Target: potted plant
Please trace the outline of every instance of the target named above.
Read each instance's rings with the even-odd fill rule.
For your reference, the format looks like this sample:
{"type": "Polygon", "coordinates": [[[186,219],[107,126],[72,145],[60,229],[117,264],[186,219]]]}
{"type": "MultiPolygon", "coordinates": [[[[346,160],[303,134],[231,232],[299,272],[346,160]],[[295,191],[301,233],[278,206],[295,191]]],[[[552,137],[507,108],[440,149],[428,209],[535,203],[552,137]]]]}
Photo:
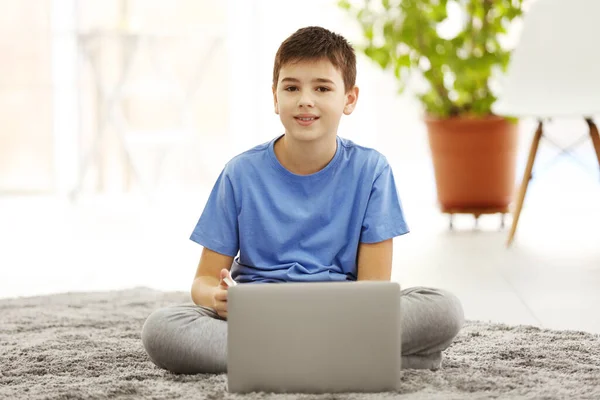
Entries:
{"type": "Polygon", "coordinates": [[[438,202],[443,213],[470,213],[476,216],[485,213],[507,213],[514,194],[517,145],[517,128],[515,119],[494,115],[491,108],[496,98],[492,89],[495,77],[506,70],[511,52],[502,47],[500,41],[512,21],[522,15],[522,0],[404,0],[375,2],[367,0],[359,6],[343,0],[337,4],[357,19],[366,43],[355,46],[384,70],[392,70],[399,84],[399,92],[403,91],[412,73],[418,73],[426,84],[426,89],[417,95],[424,109],[424,121],[426,125],[435,174],[438,202]],[[442,24],[447,26],[449,11],[463,16],[459,29],[450,35],[444,31],[442,24]]]}

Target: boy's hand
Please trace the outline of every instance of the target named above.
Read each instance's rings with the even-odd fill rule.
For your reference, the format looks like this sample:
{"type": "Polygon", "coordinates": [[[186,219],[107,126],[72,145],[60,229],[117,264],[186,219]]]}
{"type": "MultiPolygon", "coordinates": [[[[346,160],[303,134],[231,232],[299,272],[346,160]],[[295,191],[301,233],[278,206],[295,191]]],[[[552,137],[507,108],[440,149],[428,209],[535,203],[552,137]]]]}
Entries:
{"type": "Polygon", "coordinates": [[[227,291],[229,287],[225,281],[225,279],[229,279],[233,281],[229,271],[226,269],[222,269],[220,273],[220,282],[215,292],[213,306],[218,315],[224,319],[227,319],[227,297],[228,293],[227,291]]]}

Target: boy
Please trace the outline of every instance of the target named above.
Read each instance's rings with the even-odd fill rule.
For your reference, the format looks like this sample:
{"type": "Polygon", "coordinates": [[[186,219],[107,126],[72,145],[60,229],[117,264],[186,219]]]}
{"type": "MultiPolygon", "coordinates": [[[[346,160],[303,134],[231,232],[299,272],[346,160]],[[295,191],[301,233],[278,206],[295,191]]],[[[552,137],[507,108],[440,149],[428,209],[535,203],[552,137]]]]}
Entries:
{"type": "MultiPolygon", "coordinates": [[[[142,340],[149,357],[158,366],[176,373],[218,373],[226,371],[227,316],[227,280],[232,279],[241,284],[262,282],[390,280],[392,263],[392,239],[408,232],[391,168],[382,154],[336,136],[341,114],[350,115],[355,108],[359,92],[355,85],[356,65],[354,50],[343,37],[319,27],[307,27],[297,31],[282,43],[276,55],[273,76],[274,107],[285,129],[285,134],[236,156],[226,164],[211,193],[204,210],[190,238],[204,247],[191,291],[194,304],[175,306],[157,310],[149,316],[142,330],[142,340]]],[[[440,290],[417,287],[403,290],[401,295],[402,323],[402,367],[437,369],[441,366],[442,351],[448,347],[462,326],[464,319],[460,303],[454,295],[440,290]]]]}

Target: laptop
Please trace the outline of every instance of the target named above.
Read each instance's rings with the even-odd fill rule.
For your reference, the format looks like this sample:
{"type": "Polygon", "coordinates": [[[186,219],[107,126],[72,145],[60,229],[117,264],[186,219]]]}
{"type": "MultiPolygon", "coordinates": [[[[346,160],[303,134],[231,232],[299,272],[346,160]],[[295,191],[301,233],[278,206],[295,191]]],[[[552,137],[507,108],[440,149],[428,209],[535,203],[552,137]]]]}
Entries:
{"type": "Polygon", "coordinates": [[[312,393],[373,392],[395,391],[399,382],[401,364],[400,287],[398,283],[378,281],[361,281],[357,282],[272,283],[242,284],[229,288],[228,299],[227,378],[229,391],[233,393],[265,392],[280,393],[312,393]]]}

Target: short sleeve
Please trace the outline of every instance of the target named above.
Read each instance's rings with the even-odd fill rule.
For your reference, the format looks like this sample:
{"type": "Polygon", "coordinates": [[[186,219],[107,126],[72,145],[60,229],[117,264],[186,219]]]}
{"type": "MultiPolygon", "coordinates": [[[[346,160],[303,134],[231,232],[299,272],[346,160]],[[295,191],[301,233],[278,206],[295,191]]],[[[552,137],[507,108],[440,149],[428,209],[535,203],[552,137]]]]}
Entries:
{"type": "Polygon", "coordinates": [[[239,243],[237,209],[231,177],[230,173],[226,167],[219,176],[212,190],[206,205],[189,239],[209,249],[219,253],[233,257],[237,255],[239,248],[239,243]]]}
{"type": "Polygon", "coordinates": [[[391,167],[386,161],[385,165],[382,171],[375,179],[372,186],[362,226],[360,242],[365,243],[375,243],[408,233],[409,229],[404,218],[404,214],[391,167]]]}

